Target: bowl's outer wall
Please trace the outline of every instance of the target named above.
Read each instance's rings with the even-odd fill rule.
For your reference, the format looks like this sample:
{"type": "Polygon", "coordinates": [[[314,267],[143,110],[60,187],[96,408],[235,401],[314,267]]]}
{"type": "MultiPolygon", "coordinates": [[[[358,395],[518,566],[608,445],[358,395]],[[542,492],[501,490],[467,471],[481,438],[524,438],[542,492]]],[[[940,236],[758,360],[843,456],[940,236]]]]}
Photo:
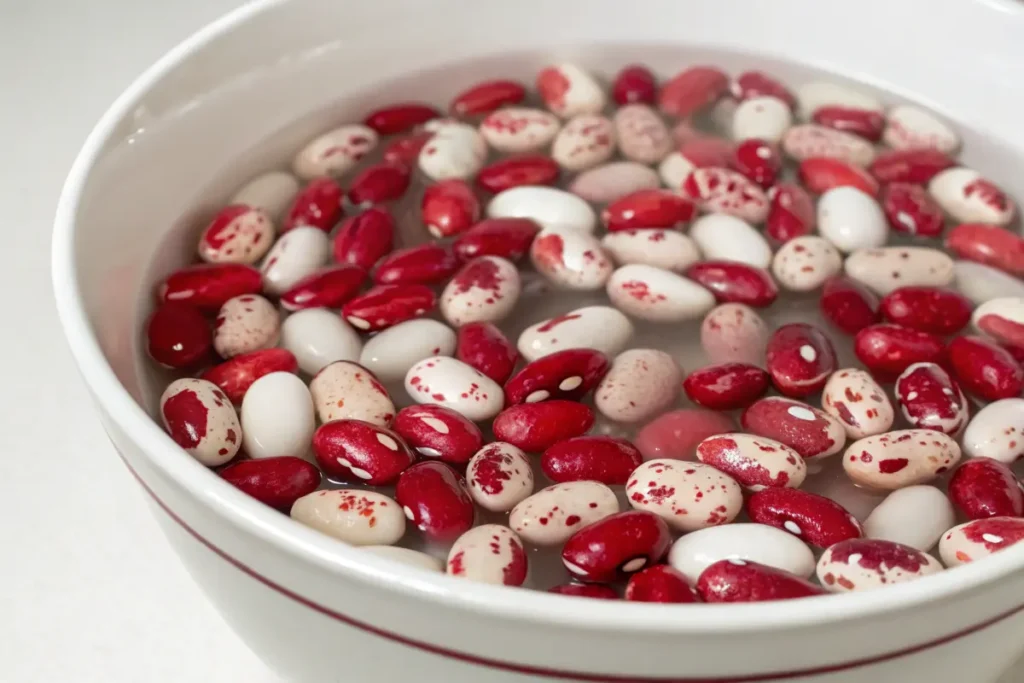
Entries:
{"type": "MultiPolygon", "coordinates": [[[[181,227],[214,208],[244,177],[227,173],[243,161],[251,174],[271,167],[289,149],[354,108],[343,96],[412,72],[468,58],[519,52],[521,57],[477,61],[438,80],[425,74],[376,91],[363,107],[397,98],[439,100],[478,77],[502,71],[529,74],[544,53],[610,70],[633,54],[669,73],[701,56],[698,48],[682,61],[678,50],[594,50],[595,43],[709,45],[832,68],[849,76],[885,74],[877,83],[940,105],[942,113],[1004,142],[1001,149],[982,139],[966,151],[968,162],[983,150],[987,169],[1011,166],[1024,147],[1017,85],[1024,74],[1024,14],[1010,2],[863,0],[854,13],[846,5],[779,0],[768,5],[732,0],[645,0],[624,5],[610,0],[523,0],[518,3],[392,0],[360,4],[312,1],[276,3],[235,15],[231,29],[205,45],[193,44],[179,65],[141,91],[99,148],[92,170],[80,159],[63,204],[75,201],[73,262],[83,309],[112,370],[138,401],[151,405],[155,378],[139,359],[136,341],[153,280],[187,258],[194,244],[181,227]],[[314,112],[295,125],[296,113],[314,112]],[[273,134],[272,146],[255,146],[273,134]],[[912,30],[926,20],[929,31],[912,30]]],[[[445,601],[449,587],[406,572],[398,585],[358,567],[350,554],[246,500],[176,452],[168,438],[144,434],[133,411],[113,399],[101,363],[89,358],[72,320],[73,295],[59,290],[61,312],[77,357],[100,403],[105,425],[121,455],[164,508],[157,514],[194,577],[256,652],[290,679],[325,680],[403,680],[412,672],[423,681],[541,680],[540,676],[478,666],[428,649],[435,647],[486,659],[560,671],[701,680],[924,681],[927,670],[941,680],[992,681],[1024,645],[1019,613],[944,645],[860,669],[786,678],[756,677],[767,672],[811,670],[913,648],[1005,615],[1024,597],[1024,574],[1018,572],[936,601],[876,618],[845,618],[841,598],[818,602],[819,622],[766,628],[740,623],[701,631],[701,610],[679,615],[686,635],[586,619],[588,607],[568,599],[551,620],[511,613],[496,620],[494,604],[471,605],[476,587],[465,586],[463,599],[445,601]],[[270,584],[388,634],[374,634],[303,604],[270,584]],[[297,553],[295,537],[320,555],[297,553]],[[402,644],[388,633],[417,642],[402,644]]],[[[1022,197],[1024,182],[1006,173],[1008,190],[1022,197]]],[[[734,70],[754,62],[736,55],[724,65],[734,70]]]]}

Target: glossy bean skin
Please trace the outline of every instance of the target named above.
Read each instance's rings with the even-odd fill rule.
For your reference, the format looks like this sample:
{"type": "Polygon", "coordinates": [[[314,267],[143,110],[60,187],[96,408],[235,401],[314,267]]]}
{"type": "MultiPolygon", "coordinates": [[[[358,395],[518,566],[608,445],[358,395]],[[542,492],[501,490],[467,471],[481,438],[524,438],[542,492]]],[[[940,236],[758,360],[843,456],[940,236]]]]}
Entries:
{"type": "Polygon", "coordinates": [[[686,577],[668,565],[653,565],[631,575],[627,584],[624,594],[625,600],[636,602],[663,603],[692,603],[698,601],[697,595],[687,582],[686,577]]]}
{"type": "Polygon", "coordinates": [[[280,296],[280,303],[287,311],[295,311],[311,308],[339,308],[357,294],[366,278],[366,272],[362,267],[349,264],[341,264],[322,268],[299,280],[280,296]]]}
{"type": "Polygon", "coordinates": [[[349,264],[358,266],[364,270],[370,270],[377,261],[392,250],[394,244],[395,220],[388,210],[381,206],[374,206],[360,214],[346,219],[342,224],[334,238],[333,245],[333,259],[340,264],[349,264]]]}
{"type": "Polygon", "coordinates": [[[582,435],[593,425],[594,417],[592,410],[585,405],[571,401],[551,400],[538,403],[527,403],[511,406],[497,415],[492,426],[495,436],[499,439],[513,444],[527,452],[542,452],[561,440],[582,435]]]}
{"type": "Polygon", "coordinates": [[[770,439],[739,433],[730,433],[707,438],[697,446],[697,456],[699,460],[729,474],[748,490],[755,492],[772,487],[784,487],[799,488],[807,474],[806,464],[796,451],[781,443],[770,439]]]}
{"type": "Polygon", "coordinates": [[[300,498],[292,505],[290,516],[296,521],[354,546],[366,546],[391,545],[397,543],[405,533],[405,518],[400,507],[395,500],[377,492],[353,489],[315,491],[300,498]]]}
{"type": "Polygon", "coordinates": [[[827,594],[825,590],[807,580],[776,568],[747,560],[737,559],[724,559],[710,565],[701,574],[696,585],[696,589],[702,601],[709,603],[733,603],[787,600],[827,594]]]}
{"type": "Polygon", "coordinates": [[[529,461],[525,453],[511,444],[500,442],[493,442],[482,448],[470,458],[466,470],[466,479],[470,494],[475,502],[484,509],[494,512],[507,512],[533,493],[534,483],[534,475],[529,461]]]}
{"type": "Polygon", "coordinates": [[[874,293],[852,278],[840,276],[831,279],[825,283],[819,302],[819,308],[826,319],[834,326],[850,336],[879,321],[879,299],[874,293]]]}
{"type": "Polygon", "coordinates": [[[843,425],[849,438],[859,439],[866,436],[883,433],[892,426],[895,416],[895,411],[885,392],[867,372],[857,369],[843,369],[835,372],[829,378],[822,392],[822,406],[825,412],[839,420],[843,425]]]}
{"type": "Polygon", "coordinates": [[[187,303],[203,311],[217,312],[224,303],[237,296],[260,293],[262,285],[262,277],[259,270],[244,264],[197,264],[180,269],[170,274],[157,288],[157,297],[160,302],[170,302],[187,303]]]}
{"type": "Polygon", "coordinates": [[[159,364],[169,368],[183,369],[199,365],[211,355],[213,343],[213,337],[210,325],[198,308],[184,303],[168,302],[157,308],[146,323],[147,351],[150,357],[159,364]]]}
{"type": "Polygon", "coordinates": [[[697,445],[710,436],[735,431],[736,424],[728,415],[710,410],[685,408],[665,413],[649,422],[638,431],[634,441],[646,460],[663,459],[686,460],[694,460],[697,445]]]}
{"type": "Polygon", "coordinates": [[[1024,389],[1024,370],[1008,351],[985,338],[971,335],[954,338],[949,345],[949,363],[958,382],[965,390],[988,401],[997,401],[1001,399],[1018,397],[1024,389]]]}
{"type": "Polygon", "coordinates": [[[537,546],[550,546],[561,545],[579,530],[610,515],[619,512],[619,502],[614,492],[608,486],[592,481],[576,481],[549,486],[523,499],[513,507],[509,515],[509,525],[528,542],[537,546]]]}
{"type": "Polygon", "coordinates": [[[769,339],[766,351],[766,366],[776,388],[787,396],[799,398],[813,394],[820,390],[837,367],[836,353],[827,335],[812,325],[800,323],[792,323],[778,328],[769,339]]]}
{"type": "Polygon", "coordinates": [[[609,361],[603,353],[592,349],[566,349],[543,357],[531,362],[507,381],[504,388],[507,405],[538,402],[550,399],[579,400],[593,389],[608,371],[609,361]]]}
{"type": "Polygon", "coordinates": [[[948,483],[948,494],[951,502],[969,520],[983,519],[993,517],[1024,517],[1024,494],[1018,481],[1008,466],[995,460],[987,458],[976,458],[962,463],[954,472],[948,483]]]}
{"type": "Polygon", "coordinates": [[[880,309],[885,319],[889,322],[921,331],[945,336],[959,332],[970,322],[973,306],[969,300],[959,293],[934,287],[918,287],[897,288],[882,299],[880,309]]]}
{"type": "Polygon", "coordinates": [[[894,391],[897,401],[905,419],[915,427],[935,430],[951,435],[958,434],[966,424],[969,416],[969,403],[960,388],[943,368],[933,363],[917,363],[907,368],[896,380],[894,391]]]}
{"type": "Polygon", "coordinates": [[[851,539],[839,543],[827,549],[818,562],[817,575],[824,588],[830,592],[844,592],[876,589],[888,585],[910,581],[942,570],[942,565],[934,558],[926,553],[894,542],[871,539],[851,539]]]}
{"type": "Polygon", "coordinates": [[[406,407],[398,411],[391,426],[410,448],[420,455],[429,458],[436,458],[451,465],[460,466],[468,462],[483,445],[483,437],[479,428],[471,421],[458,412],[440,405],[426,404],[406,407]]]}
{"type": "Polygon", "coordinates": [[[945,493],[930,485],[915,485],[893,491],[872,511],[863,524],[865,537],[896,542],[927,552],[937,543],[942,535],[955,524],[955,512],[945,493]]]}
{"type": "Polygon", "coordinates": [[[916,363],[944,363],[946,356],[946,348],[942,338],[934,334],[892,324],[884,323],[866,327],[855,336],[854,349],[859,360],[874,374],[882,379],[892,379],[916,363]]]}
{"type": "Polygon", "coordinates": [[[406,132],[432,119],[439,117],[441,113],[431,106],[416,102],[397,104],[375,110],[366,116],[363,124],[382,135],[389,135],[406,132]]]}
{"type": "Polygon", "coordinates": [[[765,222],[765,233],[777,243],[784,243],[794,238],[810,234],[816,226],[817,220],[814,203],[809,194],[800,185],[782,182],[775,185],[768,192],[770,207],[765,222]]]}
{"type": "Polygon", "coordinates": [[[424,284],[429,285],[441,283],[449,279],[458,270],[459,262],[450,249],[436,244],[430,243],[391,252],[380,260],[374,272],[373,279],[376,284],[393,285],[424,284]]]}
{"type": "Polygon", "coordinates": [[[321,425],[313,435],[313,451],[322,470],[333,479],[352,482],[360,482],[372,485],[382,485],[394,482],[404,470],[413,464],[415,457],[401,438],[395,432],[380,426],[358,420],[337,420],[321,425]]]}
{"type": "Polygon", "coordinates": [[[526,96],[526,88],[518,82],[509,80],[488,80],[477,84],[459,93],[449,105],[449,109],[455,116],[468,117],[489,113],[505,105],[515,105],[521,102],[526,96]]]}
{"type": "Polygon", "coordinates": [[[747,408],[741,416],[741,424],[744,429],[754,434],[778,441],[794,449],[805,459],[830,456],[842,450],[846,441],[846,433],[841,421],[823,411],[798,401],[782,397],[767,397],[756,402],[747,408]]]}
{"type": "Polygon", "coordinates": [[[712,291],[719,303],[740,303],[756,308],[770,306],[778,296],[778,288],[770,274],[765,270],[741,263],[721,261],[704,261],[688,267],[684,275],[712,291]]]}
{"type": "Polygon", "coordinates": [[[548,478],[557,483],[563,483],[571,481],[595,481],[609,485],[622,485],[626,483],[630,475],[643,461],[640,451],[630,442],[621,438],[606,436],[581,436],[567,439],[556,443],[545,450],[541,458],[541,469],[548,478]]]}
{"type": "Polygon", "coordinates": [[[165,429],[177,445],[202,464],[212,468],[227,463],[237,454],[242,443],[242,432],[237,413],[224,393],[215,385],[202,379],[182,378],[171,382],[160,397],[160,415],[165,429]]]}
{"type": "Polygon", "coordinates": [[[787,488],[768,488],[753,494],[747,501],[745,509],[753,522],[770,525],[788,532],[819,548],[826,548],[841,541],[862,536],[861,525],[846,509],[831,499],[804,491],[787,488]]]}
{"type": "Polygon", "coordinates": [[[568,539],[562,551],[562,561],[573,576],[583,581],[597,583],[608,583],[625,574],[629,574],[656,563],[664,557],[671,542],[671,537],[667,524],[659,517],[651,513],[639,511],[626,511],[609,516],[581,529],[568,539]]]}
{"type": "Polygon", "coordinates": [[[489,218],[477,223],[457,238],[452,247],[456,255],[461,261],[466,262],[481,256],[498,256],[517,263],[527,254],[534,239],[540,231],[540,226],[529,218],[489,218]]]}
{"type": "Polygon", "coordinates": [[[384,161],[364,169],[354,178],[348,190],[348,200],[356,206],[371,206],[375,204],[398,200],[404,195],[409,186],[411,177],[409,166],[404,163],[393,161],[384,161]]]}
{"type": "Polygon", "coordinates": [[[631,507],[657,514],[675,531],[684,533],[730,523],[742,511],[743,495],[740,485],[728,474],[704,463],[662,459],[652,459],[635,468],[628,476],[625,493],[631,507]]]}
{"type": "Polygon", "coordinates": [[[518,536],[507,527],[495,524],[485,524],[471,529],[460,536],[452,546],[448,556],[446,570],[449,575],[486,583],[500,585],[519,586],[523,584],[528,572],[528,558],[522,543],[518,536]]]}
{"type": "Polygon", "coordinates": [[[763,370],[753,365],[742,363],[727,363],[701,369],[693,372],[684,380],[683,387],[688,397],[698,405],[715,410],[731,410],[744,407],[756,400],[767,391],[769,384],[769,375],[763,370]]]}
{"type": "Polygon", "coordinates": [[[993,267],[1018,277],[1024,275],[1024,238],[1006,229],[996,226],[974,223],[965,223],[955,227],[946,235],[945,242],[946,246],[962,258],[993,267]]]}
{"type": "Polygon", "coordinates": [[[881,199],[884,212],[891,228],[897,232],[928,237],[940,237],[945,227],[945,217],[942,210],[921,186],[908,183],[890,183],[883,189],[881,199]]]}
{"type": "Polygon", "coordinates": [[[842,458],[843,467],[847,475],[857,484],[880,490],[893,490],[930,481],[955,466],[961,457],[961,449],[955,440],[940,432],[921,429],[907,429],[864,437],[850,444],[842,458]]]}
{"type": "Polygon", "coordinates": [[[510,376],[519,358],[519,354],[516,348],[496,326],[487,322],[475,322],[459,327],[455,357],[500,384],[504,384],[510,376]]]}
{"type": "Polygon", "coordinates": [[[406,516],[427,538],[442,542],[453,541],[474,526],[475,509],[464,479],[453,469],[444,463],[427,461],[412,465],[399,476],[395,491],[396,499],[406,516]]]}
{"type": "Polygon", "coordinates": [[[401,285],[378,285],[345,303],[342,308],[342,315],[352,326],[364,331],[379,331],[421,316],[433,309],[437,303],[437,297],[428,286],[420,284],[405,284],[401,285]]]}
{"type": "Polygon", "coordinates": [[[946,566],[951,568],[966,563],[977,561],[1024,540],[1024,520],[1014,517],[994,517],[970,521],[952,528],[943,535],[939,542],[939,553],[946,566]]]}
{"type": "Polygon", "coordinates": [[[655,104],[657,96],[658,86],[654,75],[646,66],[634,64],[624,67],[619,71],[613,81],[611,90],[612,98],[618,105],[623,105],[635,103],[655,104]]]}
{"type": "Polygon", "coordinates": [[[255,351],[238,355],[205,371],[200,377],[218,386],[234,404],[239,405],[248,389],[258,378],[273,372],[297,372],[298,368],[295,356],[285,349],[274,348],[255,351]]]}
{"type": "Polygon", "coordinates": [[[244,460],[231,464],[219,471],[219,476],[250,496],[269,506],[282,511],[288,511],[296,500],[316,490],[321,482],[321,475],[316,466],[298,457],[292,455],[252,460],[244,460]]]}
{"type": "Polygon", "coordinates": [[[874,177],[881,183],[903,182],[924,185],[940,172],[957,165],[952,158],[938,150],[926,149],[894,150],[881,152],[870,165],[869,169],[874,177]]]}

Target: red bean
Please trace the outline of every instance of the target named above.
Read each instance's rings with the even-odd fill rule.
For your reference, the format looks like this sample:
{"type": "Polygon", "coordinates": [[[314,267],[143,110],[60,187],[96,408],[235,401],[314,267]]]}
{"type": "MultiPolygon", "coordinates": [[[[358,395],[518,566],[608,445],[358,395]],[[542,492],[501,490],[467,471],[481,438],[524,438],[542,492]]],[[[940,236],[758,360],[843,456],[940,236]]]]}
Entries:
{"type": "Polygon", "coordinates": [[[401,473],[396,486],[395,497],[408,519],[429,539],[441,542],[451,542],[474,526],[475,509],[464,479],[447,464],[429,461],[415,464],[401,473]]]}
{"type": "Polygon", "coordinates": [[[343,419],[325,423],[315,431],[312,442],[312,449],[318,463],[325,474],[335,480],[349,482],[360,482],[370,485],[383,485],[393,483],[403,471],[413,464],[415,457],[399,435],[391,430],[361,420],[343,419]]]}
{"type": "Polygon", "coordinates": [[[640,451],[631,443],[624,439],[608,436],[581,436],[560,441],[545,450],[541,460],[541,467],[548,478],[557,483],[576,481],[596,481],[610,485],[624,485],[631,474],[643,461],[640,451]]]}
{"type": "Polygon", "coordinates": [[[313,226],[328,233],[344,215],[342,204],[344,192],[340,185],[330,178],[323,177],[312,180],[297,194],[285,216],[280,230],[282,234],[296,227],[303,226],[313,226]]]}
{"type": "Polygon", "coordinates": [[[174,302],[191,304],[203,311],[217,312],[226,301],[237,296],[260,293],[262,286],[262,277],[259,270],[247,265],[239,264],[198,264],[180,269],[170,274],[158,288],[158,299],[162,302],[174,302]]]}
{"type": "Polygon", "coordinates": [[[499,384],[504,384],[512,373],[519,358],[519,354],[514,344],[492,323],[474,322],[460,327],[458,332],[456,352],[457,359],[471,366],[499,384]]]}
{"type": "Polygon", "coordinates": [[[480,205],[472,190],[465,181],[458,179],[448,179],[429,186],[424,194],[421,206],[421,220],[433,237],[440,238],[459,234],[466,231],[479,219],[480,205]]]}
{"type": "Polygon", "coordinates": [[[462,117],[466,117],[490,113],[504,106],[517,104],[523,101],[526,95],[526,88],[518,82],[507,80],[489,80],[477,84],[462,92],[453,99],[449,108],[452,114],[462,117]]]}
{"type": "Polygon", "coordinates": [[[148,354],[158,363],[169,368],[182,369],[196,366],[209,357],[212,346],[212,330],[209,322],[196,307],[187,303],[168,302],[158,307],[149,318],[146,329],[148,354]]]}
{"type": "Polygon", "coordinates": [[[766,362],[768,371],[776,388],[785,395],[798,398],[810,395],[820,390],[837,367],[837,360],[834,348],[826,335],[816,327],[801,323],[792,323],[778,328],[769,340],[766,352],[766,362]]]}
{"type": "Polygon", "coordinates": [[[766,392],[770,382],[768,373],[756,366],[744,363],[726,363],[697,370],[691,373],[683,382],[683,388],[689,398],[697,404],[715,410],[731,410],[747,406],[766,392]]]}
{"type": "Polygon", "coordinates": [[[663,85],[659,93],[658,102],[661,111],[670,116],[681,118],[689,116],[712,104],[728,91],[729,77],[718,68],[707,66],[695,66],[688,68],[675,76],[663,85]]]}
{"type": "Polygon", "coordinates": [[[798,488],[806,477],[806,464],[797,452],[784,444],[770,439],[739,433],[733,433],[708,437],[696,447],[698,460],[731,476],[748,491],[758,491],[771,487],[787,487],[798,488]]]}
{"type": "Polygon", "coordinates": [[[393,161],[384,161],[368,167],[361,172],[352,180],[348,193],[348,198],[351,203],[358,206],[366,206],[400,199],[409,187],[411,175],[409,167],[406,163],[393,161]]]}
{"type": "Polygon", "coordinates": [[[235,405],[240,405],[249,386],[262,376],[275,372],[297,372],[298,368],[296,359],[292,353],[286,349],[272,348],[243,353],[208,369],[200,377],[217,385],[235,405]]]}
{"type": "Polygon", "coordinates": [[[657,99],[658,89],[655,76],[646,66],[635,64],[625,66],[616,76],[611,87],[611,95],[614,102],[620,106],[633,103],[654,104],[657,99]]]}
{"type": "Polygon", "coordinates": [[[310,308],[328,308],[337,309],[356,295],[366,278],[366,272],[362,267],[349,264],[341,264],[320,269],[300,280],[280,296],[280,303],[286,310],[295,311],[310,308]]]}
{"type": "Polygon", "coordinates": [[[956,292],[935,287],[919,286],[913,286],[896,289],[881,300],[881,313],[887,321],[913,329],[945,336],[958,332],[970,322],[973,306],[970,300],[956,292]]]}
{"type": "Polygon", "coordinates": [[[416,165],[421,150],[434,135],[429,132],[422,132],[413,134],[393,140],[384,147],[383,158],[385,162],[405,164],[408,168],[416,165]]]}
{"type": "Polygon", "coordinates": [[[883,152],[876,157],[869,167],[871,174],[881,183],[901,182],[925,185],[937,174],[956,165],[955,161],[940,151],[928,148],[917,149],[897,150],[883,152]]]}
{"type": "Polygon", "coordinates": [[[969,415],[968,403],[960,388],[943,368],[933,363],[919,363],[911,366],[898,377],[894,388],[894,392],[904,417],[916,428],[940,431],[949,435],[956,435],[966,423],[969,415]]]}
{"type": "Polygon", "coordinates": [[[420,284],[409,285],[377,285],[361,295],[352,299],[342,307],[342,315],[352,326],[365,331],[377,331],[423,315],[431,311],[436,306],[436,295],[428,286],[420,284]]]}
{"type": "Polygon", "coordinates": [[[681,223],[689,222],[696,215],[696,205],[689,200],[669,190],[657,189],[636,191],[613,202],[602,211],[602,220],[610,232],[640,228],[672,228],[681,223]]]}
{"type": "Polygon", "coordinates": [[[792,488],[768,488],[751,495],[746,504],[746,510],[752,521],[782,529],[818,548],[825,548],[841,541],[862,536],[862,530],[858,521],[840,504],[826,497],[792,488]]]}
{"type": "Polygon", "coordinates": [[[946,246],[962,258],[990,266],[1016,276],[1024,276],[1024,238],[1011,231],[999,226],[980,224],[962,224],[950,231],[946,237],[946,246]]]}
{"type": "Polygon", "coordinates": [[[524,154],[500,159],[482,168],[477,174],[476,183],[479,188],[495,194],[514,187],[529,185],[553,185],[557,183],[560,173],[560,168],[554,160],[544,154],[524,154]]]}
{"type": "Polygon", "coordinates": [[[544,401],[550,399],[579,400],[593,389],[609,369],[609,361],[604,354],[593,349],[565,349],[537,359],[529,363],[505,384],[506,405],[544,401]]]}
{"type": "Polygon", "coordinates": [[[752,70],[744,72],[737,77],[731,87],[732,95],[737,99],[742,101],[748,99],[764,96],[769,96],[777,98],[787,103],[794,110],[797,106],[797,99],[788,88],[775,78],[760,71],[752,70]]]}
{"type": "Polygon", "coordinates": [[[766,270],[743,263],[727,261],[711,261],[697,263],[689,267],[685,273],[686,277],[697,282],[714,293],[718,303],[741,303],[757,308],[770,306],[778,296],[778,288],[773,278],[766,270]]]}
{"type": "Polygon", "coordinates": [[[754,137],[741,142],[734,148],[729,167],[739,172],[764,189],[770,188],[775,182],[782,170],[782,159],[776,146],[754,137]]]}
{"type": "Polygon", "coordinates": [[[862,169],[835,158],[816,157],[807,159],[801,162],[798,169],[798,174],[801,182],[811,193],[822,194],[831,189],[839,187],[848,186],[858,189],[873,197],[877,197],[879,190],[878,183],[862,169]]]}
{"type": "Polygon", "coordinates": [[[505,409],[495,417],[492,427],[495,437],[499,440],[508,442],[527,452],[542,452],[559,441],[584,434],[594,423],[594,414],[590,408],[575,401],[553,400],[536,403],[528,403],[515,405],[505,409]]]}
{"type": "Polygon", "coordinates": [[[481,256],[498,256],[517,263],[527,254],[534,239],[540,231],[540,227],[533,219],[509,217],[507,218],[491,218],[481,221],[459,236],[453,244],[453,248],[459,259],[465,262],[481,256]]]}
{"type": "Polygon", "coordinates": [[[373,277],[375,284],[439,284],[445,282],[458,270],[459,261],[448,247],[433,243],[427,243],[395,251],[384,257],[378,264],[373,277]]]}
{"type": "Polygon", "coordinates": [[[296,500],[316,490],[321,482],[321,472],[312,464],[298,457],[290,456],[275,457],[251,460],[243,460],[229,465],[219,471],[219,476],[240,490],[259,501],[273,508],[287,512],[296,500]]]}
{"type": "Polygon", "coordinates": [[[648,567],[634,574],[630,577],[625,590],[625,600],[630,601],[656,603],[690,603],[697,602],[698,598],[682,573],[668,565],[661,564],[648,567]]]}
{"type": "Polygon", "coordinates": [[[356,265],[368,271],[381,258],[392,250],[394,245],[395,221],[390,212],[383,206],[374,206],[362,213],[344,221],[334,239],[333,246],[333,258],[337,263],[356,265]]]}
{"type": "Polygon", "coordinates": [[[859,360],[877,377],[883,380],[891,380],[915,363],[942,363],[945,359],[945,346],[941,338],[933,334],[894,324],[880,323],[862,329],[856,336],[854,342],[854,350],[859,360]]]}
{"type": "Polygon", "coordinates": [[[741,416],[741,425],[747,432],[775,440],[792,448],[804,458],[822,457],[835,454],[843,448],[846,439],[844,428],[840,422],[822,411],[792,399],[780,397],[769,397],[760,400],[748,407],[741,416]]]}
{"type": "Polygon", "coordinates": [[[812,116],[812,121],[819,125],[857,135],[873,142],[878,142],[881,138],[885,125],[885,117],[880,113],[875,111],[859,109],[841,106],[824,106],[815,110],[812,116]]]}
{"type": "Polygon", "coordinates": [[[439,112],[432,106],[420,103],[400,103],[372,111],[364,120],[364,124],[381,135],[389,135],[408,132],[417,126],[440,116],[439,112]]]}
{"type": "Polygon", "coordinates": [[[990,340],[979,336],[960,336],[951,341],[948,349],[950,365],[959,384],[969,392],[989,401],[994,401],[1005,398],[1019,397],[1024,386],[1024,370],[1009,352],[990,340]]]}
{"type": "Polygon", "coordinates": [[[396,414],[391,428],[417,453],[428,458],[437,458],[443,462],[458,466],[465,465],[483,445],[483,437],[479,428],[470,420],[454,410],[436,404],[426,404],[405,407],[396,414]]]}
{"type": "Polygon", "coordinates": [[[705,569],[701,574],[697,582],[696,589],[702,600],[709,603],[734,602],[757,602],[794,599],[826,594],[824,589],[806,580],[776,568],[745,560],[727,559],[716,562],[705,569]]]}
{"type": "Polygon", "coordinates": [[[666,555],[671,541],[671,535],[666,522],[653,513],[635,510],[617,513],[597,521],[577,531],[566,543],[562,551],[563,562],[572,575],[579,580],[597,583],[610,583],[625,574],[629,574],[657,563],[666,555]]]}
{"type": "Polygon", "coordinates": [[[697,445],[706,438],[714,435],[735,431],[735,424],[729,416],[708,410],[696,409],[681,409],[664,414],[648,423],[637,433],[634,442],[643,455],[645,460],[664,459],[690,460],[694,459],[697,445]]]}
{"type": "Polygon", "coordinates": [[[845,277],[835,277],[825,283],[819,303],[820,311],[829,322],[847,334],[852,335],[879,321],[879,301],[877,296],[858,281],[845,277]]]}
{"type": "Polygon", "coordinates": [[[620,598],[614,589],[608,586],[597,584],[586,584],[570,583],[556,586],[549,589],[549,593],[572,596],[599,599],[616,600],[620,598]]]}
{"type": "Polygon", "coordinates": [[[945,216],[940,206],[931,197],[923,186],[907,183],[890,183],[883,189],[881,203],[888,222],[894,231],[902,233],[927,237],[939,237],[945,228],[945,216]]]}
{"type": "Polygon", "coordinates": [[[972,520],[1006,516],[1011,517],[1024,517],[1024,493],[1010,468],[1004,464],[988,458],[976,458],[963,463],[955,470],[948,483],[948,495],[952,503],[967,519],[972,520]]]}
{"type": "Polygon", "coordinates": [[[798,185],[790,183],[779,183],[769,190],[770,208],[765,223],[765,231],[768,237],[780,244],[801,236],[811,234],[816,226],[816,215],[814,202],[806,191],[798,185]]]}

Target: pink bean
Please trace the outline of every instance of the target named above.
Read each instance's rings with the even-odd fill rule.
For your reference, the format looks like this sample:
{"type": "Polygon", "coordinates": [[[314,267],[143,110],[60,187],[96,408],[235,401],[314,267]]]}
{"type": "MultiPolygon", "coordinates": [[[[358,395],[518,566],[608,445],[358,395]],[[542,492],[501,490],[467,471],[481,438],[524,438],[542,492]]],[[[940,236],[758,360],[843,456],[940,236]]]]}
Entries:
{"type": "Polygon", "coordinates": [[[696,409],[682,409],[666,413],[646,424],[636,435],[634,442],[646,460],[663,459],[694,460],[697,445],[705,439],[716,434],[728,433],[735,430],[735,424],[731,418],[726,415],[708,410],[696,409]]]}

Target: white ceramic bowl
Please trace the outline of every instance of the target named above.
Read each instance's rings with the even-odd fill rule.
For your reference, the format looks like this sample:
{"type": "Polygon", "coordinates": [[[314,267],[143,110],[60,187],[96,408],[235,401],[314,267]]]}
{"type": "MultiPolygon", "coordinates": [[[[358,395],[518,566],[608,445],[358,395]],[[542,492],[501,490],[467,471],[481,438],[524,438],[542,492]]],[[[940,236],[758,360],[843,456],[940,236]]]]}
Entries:
{"type": "Polygon", "coordinates": [[[526,681],[549,680],[675,682],[830,681],[992,681],[1024,646],[1024,545],[938,576],[876,592],[767,604],[672,607],[584,600],[478,584],[419,571],[347,547],[249,499],[185,455],[150,417],[156,383],[138,348],[154,279],[187,260],[193,239],[177,228],[229,196],[241,161],[254,173],[339,118],[400,97],[441,102],[475,79],[493,73],[526,78],[548,59],[577,59],[606,73],[628,61],[647,61],[667,75],[722,48],[714,59],[731,71],[757,64],[755,54],[792,82],[807,79],[799,63],[830,69],[929,104],[968,130],[965,160],[982,165],[1019,198],[1024,196],[1024,178],[1010,170],[1023,153],[1024,6],[1008,0],[862,0],[853,4],[796,0],[753,3],[748,0],[517,0],[381,0],[365,3],[306,1],[257,3],[230,14],[183,42],[138,79],[110,108],[87,140],[68,178],[56,218],[53,261],[56,294],[64,329],[111,440],[146,492],[170,540],[196,580],[246,642],[272,667],[289,678],[308,681],[526,681]]]}

